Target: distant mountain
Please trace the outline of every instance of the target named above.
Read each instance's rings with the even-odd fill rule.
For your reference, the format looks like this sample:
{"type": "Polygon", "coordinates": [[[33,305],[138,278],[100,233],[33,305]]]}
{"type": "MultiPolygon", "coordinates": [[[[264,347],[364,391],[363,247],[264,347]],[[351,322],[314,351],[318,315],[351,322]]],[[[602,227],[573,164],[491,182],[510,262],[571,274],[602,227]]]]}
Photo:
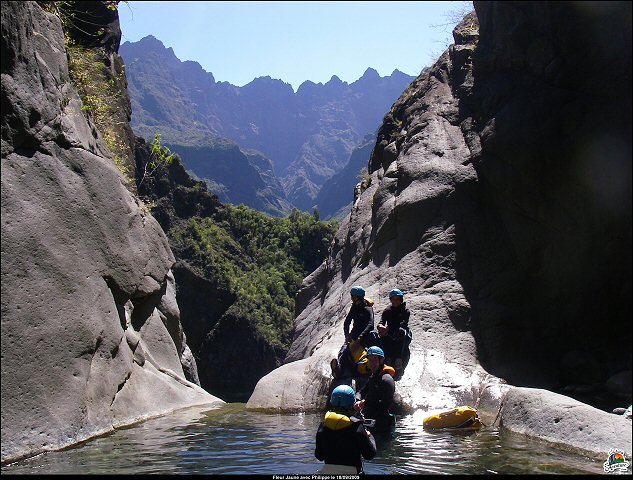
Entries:
{"type": "Polygon", "coordinates": [[[322,219],[340,219],[349,214],[354,198],[354,188],[358,182],[360,182],[363,169],[366,171],[372,151],[376,142],[376,134],[370,134],[365,137],[360,145],[353,150],[345,167],[338,173],[325,182],[319,192],[315,200],[316,205],[322,219]]]}
{"type": "Polygon", "coordinates": [[[161,130],[161,144],[179,155],[183,163],[194,177],[205,182],[211,191],[217,195],[220,201],[236,205],[243,204],[262,212],[275,216],[285,216],[292,210],[292,206],[286,198],[282,185],[274,173],[271,161],[259,152],[240,148],[235,142],[205,131],[185,135],[172,128],[160,127],[153,129],[149,127],[139,127],[136,133],[145,138],[153,138],[154,132],[161,130]]]}
{"type": "MultiPolygon", "coordinates": [[[[171,48],[167,48],[155,37],[149,36],[137,42],[125,42],[118,51],[125,61],[128,86],[132,104],[132,126],[137,134],[145,137],[165,128],[175,130],[185,135],[206,133],[228,138],[244,149],[257,150],[272,161],[274,172],[283,186],[288,201],[300,209],[311,210],[322,184],[345,166],[354,147],[361,143],[367,133],[375,131],[393,103],[414,78],[396,70],[389,76],[381,77],[376,70],[368,68],[361,78],[349,85],[334,75],[326,84],[305,81],[295,94],[290,84],[268,77],[259,77],[241,88],[226,82],[218,82],[196,62],[179,60],[171,48]]],[[[183,161],[195,174],[199,174],[184,156],[183,161]]]]}

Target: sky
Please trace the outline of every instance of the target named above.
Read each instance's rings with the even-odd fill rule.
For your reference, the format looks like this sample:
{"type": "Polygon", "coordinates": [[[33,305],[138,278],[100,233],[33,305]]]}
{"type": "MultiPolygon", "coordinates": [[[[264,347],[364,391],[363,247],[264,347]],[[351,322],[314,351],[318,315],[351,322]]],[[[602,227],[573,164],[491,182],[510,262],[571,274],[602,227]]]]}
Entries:
{"type": "Polygon", "coordinates": [[[181,61],[192,60],[197,62],[218,81],[226,81],[237,86],[243,86],[257,77],[268,76],[291,84],[295,90],[306,80],[324,84],[334,75],[349,83],[356,81],[371,66],[382,76],[390,75],[395,69],[416,77],[425,66],[430,66],[452,41],[452,30],[464,13],[472,9],[472,2],[459,1],[237,1],[129,1],[118,4],[123,41],[135,42],[150,34],[169,47],[181,61]]]}

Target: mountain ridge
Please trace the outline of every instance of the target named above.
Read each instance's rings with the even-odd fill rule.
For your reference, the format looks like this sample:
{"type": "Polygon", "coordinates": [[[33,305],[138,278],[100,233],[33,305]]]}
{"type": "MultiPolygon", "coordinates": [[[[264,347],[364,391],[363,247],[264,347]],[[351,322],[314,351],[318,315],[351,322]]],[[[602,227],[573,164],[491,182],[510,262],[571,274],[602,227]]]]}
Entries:
{"type": "Polygon", "coordinates": [[[174,52],[154,36],[148,36],[137,42],[124,42],[119,49],[125,62],[132,107],[132,127],[136,132],[157,131],[168,126],[186,134],[191,131],[207,132],[230,139],[244,149],[255,149],[272,161],[274,172],[284,187],[287,200],[299,209],[310,210],[315,206],[315,198],[324,182],[344,168],[352,151],[368,133],[375,132],[391,105],[414,78],[395,69],[391,76],[381,77],[374,68],[369,67],[358,80],[348,84],[334,74],[326,84],[305,80],[295,92],[289,83],[267,76],[257,77],[242,87],[225,82],[218,82],[195,61],[179,61],[174,52]]]}

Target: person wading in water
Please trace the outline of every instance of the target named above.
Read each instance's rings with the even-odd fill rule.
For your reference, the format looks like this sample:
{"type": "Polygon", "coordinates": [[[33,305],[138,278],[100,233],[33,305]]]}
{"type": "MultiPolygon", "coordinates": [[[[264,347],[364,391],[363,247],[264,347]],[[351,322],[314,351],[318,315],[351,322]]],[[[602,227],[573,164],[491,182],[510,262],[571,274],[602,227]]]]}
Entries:
{"type": "Polygon", "coordinates": [[[352,387],[345,385],[340,385],[333,390],[330,399],[330,408],[325,415],[324,419],[319,425],[316,435],[315,457],[319,460],[324,461],[325,465],[319,473],[327,474],[334,473],[342,473],[363,474],[363,458],[370,460],[375,457],[377,451],[374,437],[365,427],[361,418],[354,415],[355,392],[352,387]]]}

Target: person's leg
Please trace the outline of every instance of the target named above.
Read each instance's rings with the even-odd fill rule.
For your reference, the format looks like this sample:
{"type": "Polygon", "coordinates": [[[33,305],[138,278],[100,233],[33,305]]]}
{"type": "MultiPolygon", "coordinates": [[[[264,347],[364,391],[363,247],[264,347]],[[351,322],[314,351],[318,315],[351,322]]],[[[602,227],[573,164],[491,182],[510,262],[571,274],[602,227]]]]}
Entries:
{"type": "Polygon", "coordinates": [[[395,356],[393,350],[393,342],[390,337],[386,336],[381,338],[382,344],[382,348],[385,355],[385,364],[393,367],[393,363],[395,359],[395,356]]]}
{"type": "Polygon", "coordinates": [[[359,338],[360,341],[363,347],[366,349],[372,346],[378,346],[382,348],[382,343],[381,338],[377,330],[372,330],[359,338]]]}
{"type": "Polygon", "coordinates": [[[331,360],[330,364],[333,378],[336,379],[340,374],[340,368],[339,363],[337,358],[335,358],[331,360]]]}

